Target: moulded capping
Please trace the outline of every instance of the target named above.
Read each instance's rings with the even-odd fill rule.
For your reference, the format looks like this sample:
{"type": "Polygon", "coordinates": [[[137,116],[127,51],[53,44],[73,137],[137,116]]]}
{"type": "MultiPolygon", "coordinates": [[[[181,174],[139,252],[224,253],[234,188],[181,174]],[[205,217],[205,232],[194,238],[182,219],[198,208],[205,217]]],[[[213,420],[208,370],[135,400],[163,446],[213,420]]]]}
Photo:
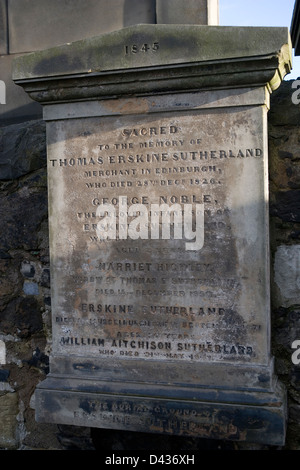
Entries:
{"type": "Polygon", "coordinates": [[[110,71],[125,70],[147,67],[153,67],[211,61],[220,61],[271,55],[278,57],[280,73],[282,77],[291,70],[292,47],[288,28],[226,27],[212,26],[162,25],[138,25],[96,37],[83,40],[26,55],[15,60],[13,75],[14,80],[26,80],[50,77],[63,77],[78,74],[86,75],[110,71]]]}
{"type": "Polygon", "coordinates": [[[101,394],[126,396],[131,397],[139,397],[176,400],[176,399],[200,401],[205,402],[216,402],[224,404],[235,403],[237,404],[267,406],[278,408],[286,404],[286,390],[280,382],[276,382],[274,386],[271,390],[243,390],[223,388],[204,387],[196,389],[192,387],[186,387],[167,384],[148,384],[137,382],[133,382],[106,380],[100,380],[97,378],[91,378],[49,373],[45,380],[39,383],[36,388],[36,392],[50,391],[84,393],[92,393],[101,396],[101,394]]]}
{"type": "Polygon", "coordinates": [[[140,396],[152,398],[191,400],[206,402],[230,403],[265,406],[267,405],[277,407],[281,406],[285,403],[286,394],[285,390],[280,383],[276,383],[272,390],[254,390],[247,389],[241,390],[232,388],[220,387],[216,388],[210,387],[202,387],[196,388],[191,386],[185,387],[176,385],[134,382],[106,380],[99,380],[95,377],[91,378],[74,376],[49,374],[46,379],[37,386],[37,390],[53,390],[69,392],[76,392],[102,394],[132,396],[140,396]]]}
{"type": "Polygon", "coordinates": [[[163,94],[197,90],[213,90],[241,88],[267,87],[272,90],[276,89],[281,83],[282,77],[278,70],[280,60],[275,55],[244,58],[204,62],[156,67],[148,67],[99,73],[95,73],[57,77],[17,80],[17,84],[22,86],[32,99],[44,104],[93,100],[106,100],[111,97],[115,99],[123,96],[163,94]]]}

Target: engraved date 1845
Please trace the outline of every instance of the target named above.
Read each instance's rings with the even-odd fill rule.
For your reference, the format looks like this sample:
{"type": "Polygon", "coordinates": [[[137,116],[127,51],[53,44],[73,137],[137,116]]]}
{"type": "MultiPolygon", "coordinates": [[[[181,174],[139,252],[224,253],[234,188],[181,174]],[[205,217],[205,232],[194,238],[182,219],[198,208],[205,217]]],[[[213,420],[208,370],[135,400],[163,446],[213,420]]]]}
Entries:
{"type": "Polygon", "coordinates": [[[124,48],[125,55],[143,53],[156,52],[159,50],[160,46],[158,42],[155,42],[151,44],[146,43],[141,45],[134,44],[130,45],[125,45],[124,48]]]}

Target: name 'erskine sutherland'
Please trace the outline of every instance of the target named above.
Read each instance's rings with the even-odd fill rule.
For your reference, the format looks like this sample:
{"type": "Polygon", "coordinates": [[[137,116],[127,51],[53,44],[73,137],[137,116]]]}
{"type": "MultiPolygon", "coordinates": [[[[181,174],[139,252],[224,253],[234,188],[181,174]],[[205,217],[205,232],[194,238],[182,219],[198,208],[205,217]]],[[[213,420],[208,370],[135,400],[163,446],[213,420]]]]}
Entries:
{"type": "Polygon", "coordinates": [[[50,159],[49,161],[50,167],[70,167],[103,165],[104,163],[113,164],[124,164],[129,163],[133,164],[154,163],[159,163],[185,161],[194,161],[223,160],[246,159],[251,157],[254,158],[261,158],[263,155],[263,150],[259,148],[249,148],[247,149],[240,149],[234,150],[230,149],[212,150],[186,151],[170,153],[166,152],[160,153],[144,153],[131,155],[110,155],[106,157],[102,155],[95,157],[84,157],[57,159],[50,159]]]}

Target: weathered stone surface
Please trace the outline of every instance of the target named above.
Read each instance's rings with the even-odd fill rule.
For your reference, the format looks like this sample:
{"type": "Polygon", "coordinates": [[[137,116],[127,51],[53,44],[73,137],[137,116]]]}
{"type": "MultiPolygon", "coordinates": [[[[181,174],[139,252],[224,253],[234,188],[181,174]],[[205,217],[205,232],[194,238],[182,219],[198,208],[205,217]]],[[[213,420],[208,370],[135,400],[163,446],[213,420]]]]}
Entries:
{"type": "Polygon", "coordinates": [[[34,191],[30,192],[24,187],[17,192],[5,195],[1,195],[1,204],[0,211],[3,222],[3,229],[0,244],[1,250],[6,251],[8,249],[16,249],[35,250],[39,248],[38,236],[41,220],[47,216],[47,197],[44,191],[34,191]],[[20,219],[20,213],[23,214],[24,220],[20,219]]]}
{"type": "Polygon", "coordinates": [[[1,424],[0,443],[0,448],[5,449],[14,449],[17,443],[16,428],[17,420],[16,422],[18,411],[17,404],[18,398],[16,393],[7,393],[4,395],[0,396],[0,420],[1,424]]]}
{"type": "MultiPolygon", "coordinates": [[[[125,71],[134,68],[164,66],[183,64],[204,63],[210,61],[243,58],[243,66],[248,68],[248,74],[251,70],[250,57],[269,56],[271,68],[270,84],[273,88],[273,81],[279,85],[281,80],[276,73],[278,67],[283,76],[290,71],[291,63],[291,44],[287,28],[254,28],[172,25],[139,25],[96,37],[29,54],[16,58],[14,64],[13,77],[15,81],[35,78],[61,76],[66,76],[79,73],[89,74],[120,70],[125,71]]],[[[227,73],[233,72],[228,79],[232,80],[234,75],[234,63],[229,63],[227,73]]],[[[262,71],[261,67],[256,73],[262,71]]]]}
{"type": "Polygon", "coordinates": [[[31,123],[26,123],[0,128],[0,180],[10,180],[15,179],[46,166],[46,141],[45,124],[41,121],[34,121],[31,123]]]}
{"type": "Polygon", "coordinates": [[[300,310],[299,305],[287,308],[281,307],[273,309],[273,342],[278,360],[286,361],[286,366],[281,373],[287,376],[291,376],[299,371],[299,364],[292,364],[291,356],[294,351],[292,347],[293,342],[300,339],[300,310]]]}
{"type": "Polygon", "coordinates": [[[0,372],[0,382],[7,382],[7,380],[9,376],[9,370],[1,369],[0,372]]]}
{"type": "MultiPolygon", "coordinates": [[[[8,52],[8,47],[7,26],[7,1],[5,0],[0,0],[0,55],[3,54],[7,54],[8,52]]],[[[2,76],[0,75],[1,79],[3,80],[2,76]]]]}
{"type": "Polygon", "coordinates": [[[278,192],[275,196],[274,201],[272,201],[270,214],[277,217],[286,222],[300,223],[300,190],[296,189],[298,190],[282,191],[278,192]]]}
{"type": "Polygon", "coordinates": [[[208,450],[235,450],[236,443],[228,441],[209,439],[191,438],[176,436],[170,436],[158,434],[140,433],[131,433],[127,431],[123,431],[94,428],[91,431],[93,442],[96,450],[102,453],[106,453],[108,448],[118,451],[122,451],[126,450],[151,452],[155,449],[156,451],[171,452],[177,455],[181,452],[187,451],[194,452],[198,452],[208,450]]]}
{"type": "Polygon", "coordinates": [[[6,351],[5,342],[2,340],[0,340],[0,363],[1,365],[6,363],[6,351]]]}
{"type": "Polygon", "coordinates": [[[72,42],[76,40],[94,36],[123,28],[131,25],[145,23],[155,23],[155,0],[113,0],[113,4],[110,0],[50,0],[9,0],[9,47],[10,53],[15,53],[35,51],[58,45],[72,42]]]}
{"type": "MultiPolygon", "coordinates": [[[[257,173],[263,175],[265,144],[261,131],[265,114],[260,106],[252,112],[241,109],[229,114],[227,107],[216,110],[216,97],[210,93],[211,108],[177,114],[169,97],[169,109],[159,113],[140,114],[138,131],[134,132],[137,115],[124,115],[116,120],[110,116],[50,122],[48,127],[49,151],[49,169],[52,257],[54,265],[63,267],[54,269],[52,304],[57,312],[65,305],[65,312],[75,311],[71,303],[65,304],[66,293],[76,290],[78,294],[76,320],[80,326],[74,329],[72,336],[77,337],[82,329],[80,317],[99,308],[105,314],[105,306],[97,301],[98,295],[106,303],[120,310],[126,295],[126,313],[139,325],[145,316],[155,315],[156,321],[140,335],[143,341],[157,336],[155,323],[163,321],[169,308],[172,316],[194,318],[193,340],[211,343],[212,350],[201,351],[198,360],[218,362],[230,357],[230,353],[218,352],[208,330],[205,335],[202,328],[197,322],[200,298],[202,315],[209,321],[209,309],[220,330],[219,341],[227,343],[226,349],[234,347],[227,342],[232,335],[231,321],[240,327],[234,342],[250,347],[255,340],[255,363],[268,364],[268,352],[262,336],[259,341],[256,334],[244,325],[248,310],[256,312],[256,321],[260,326],[266,314],[267,282],[264,258],[267,240],[265,207],[261,203],[264,192],[264,177],[256,178],[257,173]],[[151,204],[187,203],[205,205],[207,241],[204,248],[199,245],[195,252],[189,252],[182,241],[150,241],[147,228],[147,240],[109,242],[103,247],[101,260],[97,255],[101,245],[96,228],[98,217],[95,212],[103,200],[114,201],[118,208],[118,197],[126,197],[129,208],[133,201],[146,204],[151,211],[151,204]],[[76,289],[68,273],[77,272],[78,283],[76,289]],[[249,200],[243,189],[246,185],[256,197],[249,200]],[[101,281],[106,272],[110,272],[116,281],[101,281]],[[94,281],[84,282],[86,265],[94,281]],[[259,215],[259,225],[253,226],[252,213],[259,215]],[[179,276],[175,291],[171,275],[179,276]],[[85,154],[95,156],[95,163],[86,159],[85,154]],[[61,203],[66,197],[72,201],[70,206],[61,203]],[[241,284],[240,278],[249,277],[249,283],[241,284]],[[231,128],[240,130],[234,132],[234,140],[230,140],[231,128]],[[120,162],[129,175],[124,178],[120,162]],[[191,282],[181,280],[188,273],[191,282]],[[82,138],[83,124],[88,131],[82,138]],[[235,289],[235,302],[232,301],[232,289],[235,289]],[[251,138],[245,139],[251,126],[251,138]],[[233,178],[236,182],[233,188],[230,183],[233,178]],[[76,197],[79,186],[81,198],[76,197]],[[174,304],[173,294],[179,298],[174,304]],[[201,287],[198,291],[196,278],[201,287]]],[[[185,343],[176,340],[169,353],[178,359],[189,360],[191,349],[184,351],[185,343]]],[[[61,340],[63,326],[57,322],[54,326],[54,347],[59,354],[67,348],[61,340]]],[[[162,352],[156,350],[154,358],[163,362],[168,356],[168,350],[163,346],[162,352]]],[[[92,345],[78,353],[92,357],[99,352],[92,345]]],[[[173,337],[180,338],[183,327],[179,326],[168,332],[173,337]]],[[[201,94],[194,94],[190,101],[192,109],[197,101],[203,102],[201,94]]],[[[150,353],[142,348],[135,356],[144,359],[150,353]]],[[[108,342],[117,341],[117,332],[111,328],[111,337],[107,337],[108,342]]],[[[155,346],[167,343],[168,334],[161,336],[155,346]]],[[[116,345],[109,348],[118,356],[124,350],[116,345]]],[[[120,322],[125,313],[118,310],[114,315],[120,322]]],[[[251,357],[245,354],[241,363],[253,362],[251,357]]],[[[224,93],[223,100],[230,102],[230,92],[224,93]]],[[[266,97],[263,91],[259,99],[263,105],[266,97]]],[[[94,336],[86,325],[86,337],[94,336]]],[[[157,108],[162,108],[162,100],[157,99],[157,108]]],[[[188,95],[180,100],[187,106],[188,95]]],[[[188,339],[191,334],[185,330],[188,339]]]]}
{"type": "Polygon", "coordinates": [[[274,269],[275,273],[274,275],[280,300],[279,301],[279,305],[286,307],[291,307],[289,306],[300,304],[300,273],[299,269],[300,263],[300,245],[294,245],[290,246],[279,246],[275,254],[275,258],[274,269]]]}
{"type": "Polygon", "coordinates": [[[43,329],[41,309],[43,305],[43,296],[48,293],[48,289],[40,288],[40,278],[42,270],[39,266],[46,253],[45,248],[48,239],[47,230],[42,228],[43,221],[47,220],[47,190],[45,169],[31,171],[33,166],[43,166],[44,150],[42,142],[45,142],[45,134],[35,136],[33,129],[40,130],[38,126],[34,125],[26,130],[25,126],[16,126],[14,133],[12,127],[6,129],[4,142],[8,144],[10,135],[12,142],[7,151],[6,155],[17,153],[15,157],[17,162],[24,158],[27,150],[28,160],[26,164],[22,163],[22,168],[10,168],[10,172],[16,174],[29,171],[32,172],[19,179],[1,182],[0,210],[3,221],[0,244],[0,280],[1,292],[0,305],[1,317],[0,332],[6,334],[25,338],[43,329]],[[35,254],[40,256],[40,261],[30,262],[35,254]],[[33,284],[35,289],[28,289],[29,283],[33,284]]]}
{"type": "Polygon", "coordinates": [[[269,158],[270,192],[271,240],[272,251],[275,253],[278,246],[295,244],[300,242],[300,232],[299,213],[300,205],[299,201],[300,177],[299,171],[300,106],[293,103],[292,98],[294,91],[292,87],[293,81],[284,81],[279,90],[274,92],[271,97],[271,109],[269,115],[269,158]]]}
{"type": "Polygon", "coordinates": [[[50,270],[48,268],[44,268],[42,273],[41,276],[41,281],[40,281],[42,286],[50,288],[50,270]]]}
{"type": "Polygon", "coordinates": [[[20,291],[21,281],[18,274],[18,263],[12,260],[3,258],[5,259],[0,259],[0,284],[1,288],[0,309],[2,310],[3,306],[7,304],[11,300],[18,295],[19,289],[20,291]]]}
{"type": "Polygon", "coordinates": [[[34,264],[27,261],[24,261],[22,264],[21,269],[22,270],[20,270],[23,276],[27,278],[32,278],[35,276],[36,268],[34,264]]]}
{"type": "Polygon", "coordinates": [[[271,96],[271,106],[269,114],[269,119],[272,126],[278,126],[276,130],[277,133],[281,133],[287,130],[282,126],[290,126],[295,129],[295,133],[293,133],[294,138],[297,134],[297,128],[300,124],[300,104],[294,104],[292,100],[293,96],[298,89],[293,87],[295,80],[285,80],[279,90],[274,92],[271,96]]]}
{"type": "Polygon", "coordinates": [[[215,25],[219,25],[219,0],[190,0],[186,1],[178,0],[156,0],[157,24],[186,24],[215,25]]]}
{"type": "Polygon", "coordinates": [[[28,337],[34,333],[39,332],[43,329],[43,325],[39,301],[33,297],[28,297],[24,298],[20,298],[11,302],[6,308],[2,314],[1,330],[5,333],[13,334],[22,338],[28,337]]]}
{"type": "Polygon", "coordinates": [[[0,0],[0,79],[6,83],[6,104],[0,104],[0,126],[5,126],[11,123],[21,122],[40,118],[42,114],[40,105],[32,100],[23,90],[15,85],[11,78],[11,62],[18,52],[23,53],[42,49],[97,35],[139,23],[155,23],[155,0],[114,0],[112,6],[110,0],[53,0],[49,2],[45,0],[0,0]],[[8,34],[7,21],[9,25],[9,39],[8,34]],[[6,7],[8,3],[8,12],[6,7]]]}
{"type": "MultiPolygon", "coordinates": [[[[101,369],[103,380],[115,374],[131,389],[132,398],[126,398],[132,412],[139,394],[161,394],[172,398],[163,378],[172,371],[173,381],[195,387],[192,371],[198,370],[196,385],[217,387],[221,377],[222,386],[237,388],[242,386],[243,377],[247,376],[247,386],[267,388],[273,373],[269,371],[269,337],[260,333],[267,330],[266,317],[268,310],[268,263],[265,257],[268,241],[266,206],[263,202],[265,188],[263,155],[266,151],[266,139],[262,131],[266,117],[265,91],[255,94],[256,106],[252,111],[244,107],[253,97],[254,90],[244,91],[238,107],[237,96],[230,91],[209,95],[210,101],[206,102],[200,92],[176,97],[149,98],[153,107],[139,114],[139,126],[136,128],[136,116],[141,108],[139,99],[133,100],[122,116],[115,119],[115,107],[102,116],[102,108],[86,105],[73,110],[72,118],[85,117],[81,119],[50,121],[48,125],[51,252],[52,256],[52,307],[54,312],[52,373],[71,373],[72,369],[92,372],[101,369]],[[128,205],[134,201],[145,204],[160,203],[204,203],[206,214],[206,241],[201,253],[185,251],[181,241],[172,240],[173,248],[168,250],[168,241],[134,240],[100,242],[97,233],[97,208],[105,199],[117,206],[118,196],[128,197],[128,205]],[[135,381],[144,381],[143,392],[129,386],[128,380],[135,381]],[[76,357],[76,363],[66,360],[63,368],[61,359],[67,352],[76,357]],[[179,103],[184,103],[185,112],[177,113],[179,103]],[[235,102],[235,113],[228,113],[229,105],[235,102]],[[151,361],[159,363],[155,376],[151,361]],[[234,138],[230,141],[230,129],[235,129],[234,138]],[[255,314],[255,325],[247,322],[255,314]],[[226,374],[222,373],[222,362],[226,363],[226,374]],[[80,200],[76,195],[80,186],[80,200]],[[64,318],[57,313],[64,310],[64,318]],[[251,205],[247,194],[252,194],[251,205]],[[68,337],[63,333],[68,326],[68,337]],[[71,205],[62,203],[67,199],[71,205]]],[[[69,400],[70,408],[53,411],[58,398],[53,389],[47,396],[48,410],[38,401],[38,419],[70,423],[69,417],[73,409],[81,408],[72,418],[82,425],[93,427],[105,418],[100,411],[104,407],[111,411],[118,403],[100,394],[92,417],[90,411],[90,397],[84,406],[79,404],[75,393],[69,400]]],[[[152,432],[145,422],[150,419],[155,402],[150,397],[140,405],[148,411],[137,426],[136,413],[116,414],[118,425],[114,424],[111,416],[103,421],[102,426],[152,432]]],[[[240,432],[250,440],[255,437],[236,422],[231,431],[224,424],[221,404],[214,403],[221,439],[236,439],[240,432]]],[[[160,419],[169,424],[161,432],[179,433],[171,424],[170,409],[155,418],[156,428],[160,419]]],[[[199,410],[194,402],[194,418],[198,436],[210,437],[199,425],[199,410]]],[[[58,110],[60,117],[69,113],[62,105],[58,110]]],[[[260,426],[265,426],[269,418],[267,412],[260,426]]],[[[179,405],[172,393],[173,406],[179,410],[179,405]]],[[[180,430],[181,434],[194,435],[190,430],[180,430]]],[[[190,428],[191,424],[184,421],[179,426],[190,428]]],[[[236,412],[248,413],[245,407],[238,408],[236,412]]],[[[124,406],[124,397],[118,395],[118,401],[124,406]]],[[[206,412],[210,423],[211,416],[208,405],[206,412]]],[[[199,394],[198,404],[205,407],[199,394]]],[[[166,408],[162,401],[157,407],[166,408]]]]}

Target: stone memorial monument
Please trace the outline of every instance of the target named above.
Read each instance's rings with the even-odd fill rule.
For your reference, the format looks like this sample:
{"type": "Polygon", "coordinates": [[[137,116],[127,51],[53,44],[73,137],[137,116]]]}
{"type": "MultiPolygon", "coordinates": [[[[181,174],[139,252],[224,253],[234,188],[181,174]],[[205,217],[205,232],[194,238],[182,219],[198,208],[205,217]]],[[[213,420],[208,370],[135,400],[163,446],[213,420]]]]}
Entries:
{"type": "Polygon", "coordinates": [[[36,419],[40,422],[52,422],[82,426],[283,445],[286,416],[285,392],[275,375],[270,348],[270,327],[267,117],[270,93],[278,87],[291,66],[291,44],[287,28],[253,28],[160,24],[136,26],[16,58],[13,79],[35,100],[42,104],[47,128],[53,338],[49,375],[36,389],[36,419]]]}

